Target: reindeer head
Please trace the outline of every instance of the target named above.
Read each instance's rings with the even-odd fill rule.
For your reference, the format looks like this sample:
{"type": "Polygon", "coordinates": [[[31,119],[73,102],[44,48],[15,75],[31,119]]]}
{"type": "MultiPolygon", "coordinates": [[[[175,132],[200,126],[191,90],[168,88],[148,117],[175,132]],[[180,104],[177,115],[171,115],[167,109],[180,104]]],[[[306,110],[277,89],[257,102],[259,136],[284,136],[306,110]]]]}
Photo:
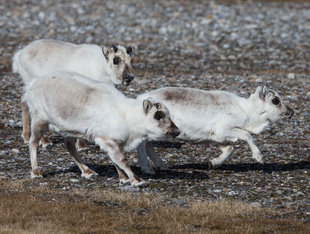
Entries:
{"type": "Polygon", "coordinates": [[[116,80],[112,80],[114,84],[121,84],[126,83],[124,84],[129,85],[130,83],[134,78],[134,76],[132,72],[131,61],[131,57],[133,53],[133,51],[132,47],[129,47],[125,48],[125,47],[121,45],[117,45],[113,44],[111,48],[103,47],[102,50],[105,57],[107,61],[108,66],[112,72],[116,80]]]}
{"type": "Polygon", "coordinates": [[[155,101],[154,99],[148,98],[143,101],[143,110],[146,116],[147,120],[147,124],[146,124],[148,139],[151,140],[156,140],[165,139],[167,136],[175,138],[176,137],[180,134],[180,130],[178,128],[171,119],[170,116],[169,112],[165,105],[164,105],[160,102],[155,101]]]}
{"type": "Polygon", "coordinates": [[[267,85],[263,85],[265,86],[258,86],[254,94],[252,94],[252,98],[255,98],[260,101],[260,102],[262,106],[262,110],[261,115],[265,115],[267,119],[273,122],[277,121],[284,114],[289,117],[292,117],[294,113],[293,110],[284,104],[281,98],[277,92],[273,90],[268,88],[267,85]]]}

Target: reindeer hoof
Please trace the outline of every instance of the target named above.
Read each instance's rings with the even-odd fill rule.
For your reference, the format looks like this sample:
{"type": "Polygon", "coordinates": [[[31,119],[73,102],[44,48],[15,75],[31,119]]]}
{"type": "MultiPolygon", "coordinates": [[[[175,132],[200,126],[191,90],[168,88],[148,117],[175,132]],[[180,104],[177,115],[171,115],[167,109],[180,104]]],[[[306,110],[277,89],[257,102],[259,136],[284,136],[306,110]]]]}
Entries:
{"type": "Polygon", "coordinates": [[[24,142],[24,144],[28,144],[29,142],[29,137],[25,137],[23,133],[21,136],[23,138],[24,142]]]}
{"type": "Polygon", "coordinates": [[[41,138],[39,144],[40,145],[44,148],[47,148],[48,146],[52,146],[53,144],[51,140],[50,140],[45,136],[41,138]]]}
{"type": "Polygon", "coordinates": [[[258,162],[258,163],[262,165],[264,164],[264,161],[261,159],[256,161],[258,162]]]}
{"type": "Polygon", "coordinates": [[[76,144],[77,151],[82,151],[88,149],[88,147],[85,141],[81,139],[79,139],[77,140],[75,146],[76,144]]]}
{"type": "Polygon", "coordinates": [[[213,159],[209,161],[208,164],[209,169],[216,169],[218,168],[223,164],[216,161],[218,160],[215,159],[213,159]]]}
{"type": "Polygon", "coordinates": [[[119,180],[119,184],[122,185],[130,184],[130,180],[128,179],[122,178],[119,180]]]}
{"type": "Polygon", "coordinates": [[[171,169],[167,166],[169,165],[164,164],[159,167],[155,169],[157,169],[157,170],[165,172],[170,170],[171,169]]]}
{"type": "Polygon", "coordinates": [[[43,178],[43,175],[39,169],[35,169],[31,171],[31,179],[39,178],[43,178]]]}
{"type": "Polygon", "coordinates": [[[131,182],[131,186],[137,187],[146,186],[148,183],[145,181],[141,179],[140,180],[136,180],[131,182]]]}
{"type": "Polygon", "coordinates": [[[142,169],[141,167],[141,171],[143,174],[152,175],[156,175],[156,173],[153,168],[149,167],[150,168],[144,168],[142,169]]]}
{"type": "Polygon", "coordinates": [[[93,176],[97,176],[98,174],[95,172],[89,169],[85,171],[83,171],[81,176],[84,178],[89,179],[93,176]]]}

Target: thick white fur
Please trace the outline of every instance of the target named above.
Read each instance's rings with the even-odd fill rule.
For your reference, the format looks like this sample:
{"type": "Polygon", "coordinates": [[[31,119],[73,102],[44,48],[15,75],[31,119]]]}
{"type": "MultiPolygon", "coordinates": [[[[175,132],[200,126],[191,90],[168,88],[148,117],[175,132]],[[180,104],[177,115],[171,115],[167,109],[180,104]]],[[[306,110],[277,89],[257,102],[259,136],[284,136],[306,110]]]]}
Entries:
{"type": "Polygon", "coordinates": [[[131,58],[126,52],[126,48],[120,45],[117,46],[118,50],[115,54],[113,50],[106,47],[102,47],[92,44],[79,44],[81,45],[55,40],[49,40],[43,39],[32,42],[24,48],[16,52],[13,58],[13,63],[12,68],[13,72],[19,73],[23,80],[24,84],[28,84],[32,79],[37,78],[45,74],[56,71],[65,70],[73,71],[96,80],[111,84],[120,84],[124,82],[124,76],[131,74],[131,58]],[[116,55],[121,58],[121,63],[117,65],[113,65],[113,59],[116,55]]]}
{"type": "Polygon", "coordinates": [[[24,94],[23,101],[27,103],[31,117],[31,135],[29,143],[32,166],[32,177],[41,176],[38,171],[36,147],[43,132],[48,126],[65,137],[65,141],[67,148],[76,161],[82,172],[82,176],[87,177],[94,174],[77,155],[75,147],[72,141],[75,138],[83,138],[93,141],[106,151],[118,170],[121,182],[129,182],[133,185],[139,185],[144,182],[133,174],[126,159],[119,149],[122,148],[126,151],[134,149],[144,140],[159,140],[165,138],[167,134],[173,134],[178,130],[175,125],[171,122],[169,113],[166,107],[160,103],[156,103],[153,99],[141,100],[143,99],[128,99],[120,92],[112,86],[99,82],[93,80],[76,73],[67,71],[61,71],[48,74],[36,79],[27,86],[24,94]],[[154,114],[159,110],[165,114],[165,118],[158,120],[154,119],[154,114]]]}
{"type": "MultiPolygon", "coordinates": [[[[258,162],[263,163],[261,152],[255,144],[251,134],[260,134],[270,123],[278,120],[282,114],[289,111],[292,115],[292,110],[286,107],[277,93],[265,86],[257,88],[255,92],[248,98],[240,97],[230,92],[215,90],[217,91],[205,91],[189,88],[164,88],[156,90],[140,95],[138,99],[153,98],[164,103],[170,111],[171,117],[182,133],[174,140],[185,142],[194,142],[196,143],[210,141],[217,142],[224,145],[221,146],[222,154],[218,157],[213,159],[211,162],[213,166],[220,166],[231,153],[234,147],[227,146],[227,142],[234,142],[238,140],[242,140],[247,142],[252,152],[252,155],[258,162]],[[278,97],[281,102],[277,106],[272,103],[273,97],[278,97]]],[[[138,153],[142,172],[150,174],[154,174],[154,170],[149,165],[147,158],[148,155],[158,169],[165,170],[168,168],[155,152],[150,142],[143,142],[138,148],[138,153]]]]}
{"type": "MultiPolygon", "coordinates": [[[[134,77],[132,73],[131,62],[132,49],[128,54],[124,46],[118,45],[111,49],[105,47],[101,48],[100,46],[91,44],[83,44],[79,45],[71,43],[55,40],[38,40],[31,43],[24,48],[16,52],[13,58],[13,63],[12,68],[13,72],[19,73],[26,85],[34,78],[39,78],[48,73],[63,70],[73,71],[96,80],[110,84],[118,84],[125,83],[128,85],[134,77]],[[120,59],[117,65],[112,62],[115,57],[120,59]]],[[[43,137],[40,142],[44,148],[53,143],[46,137],[43,137]]],[[[79,150],[86,148],[86,144],[81,140],[77,142],[77,144],[79,150]]],[[[24,128],[22,136],[26,144],[30,140],[25,137],[25,130],[24,128]]]]}

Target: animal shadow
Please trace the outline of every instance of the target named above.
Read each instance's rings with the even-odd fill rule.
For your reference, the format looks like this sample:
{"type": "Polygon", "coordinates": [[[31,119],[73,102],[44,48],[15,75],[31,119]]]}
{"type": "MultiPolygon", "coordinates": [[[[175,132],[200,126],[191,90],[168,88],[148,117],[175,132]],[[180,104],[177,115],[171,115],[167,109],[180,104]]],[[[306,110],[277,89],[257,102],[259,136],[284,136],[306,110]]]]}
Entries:
{"type": "MultiPolygon", "coordinates": [[[[140,168],[140,167],[135,166],[131,166],[132,171],[138,176],[144,179],[154,178],[155,179],[187,179],[191,180],[200,179],[208,179],[209,177],[206,173],[198,171],[186,172],[182,172],[175,170],[171,170],[164,172],[159,172],[155,175],[148,175],[141,173],[140,168]]],[[[93,170],[97,173],[99,177],[104,178],[118,178],[118,174],[116,168],[112,165],[105,165],[87,164],[88,167],[93,170]]],[[[45,173],[43,177],[52,177],[56,175],[72,173],[82,174],[78,166],[71,166],[71,167],[67,169],[54,171],[45,173]]]]}
{"type": "MultiPolygon", "coordinates": [[[[267,163],[263,164],[255,163],[251,163],[229,164],[224,164],[221,166],[213,170],[217,170],[230,171],[237,172],[258,171],[263,171],[267,173],[275,172],[280,171],[292,171],[302,169],[310,169],[310,161],[299,161],[301,162],[293,163],[289,163],[285,164],[281,163],[267,163]]],[[[211,169],[209,164],[197,164],[189,163],[191,164],[176,165],[170,168],[173,169],[188,169],[205,170],[209,170],[211,169]]]]}

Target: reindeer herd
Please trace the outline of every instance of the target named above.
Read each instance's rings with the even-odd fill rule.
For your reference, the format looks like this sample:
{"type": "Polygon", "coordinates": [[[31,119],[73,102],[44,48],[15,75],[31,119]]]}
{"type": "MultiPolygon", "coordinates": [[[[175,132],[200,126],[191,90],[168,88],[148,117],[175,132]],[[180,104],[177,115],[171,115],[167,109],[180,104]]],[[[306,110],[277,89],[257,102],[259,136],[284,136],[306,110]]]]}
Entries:
{"type": "Polygon", "coordinates": [[[223,154],[210,161],[213,167],[219,167],[231,154],[234,148],[228,143],[240,140],[247,142],[251,150],[253,158],[259,163],[263,163],[263,158],[251,135],[260,133],[271,123],[280,119],[282,115],[292,116],[294,112],[284,104],[278,93],[265,85],[259,87],[247,98],[240,97],[230,92],[217,90],[207,91],[190,88],[167,87],[155,90],[139,95],[134,99],[128,98],[115,88],[114,85],[121,84],[129,85],[134,78],[131,65],[132,48],[114,44],[111,48],[88,44],[76,44],[53,40],[39,40],[31,43],[24,48],[16,52],[13,58],[12,70],[20,75],[25,86],[21,102],[23,129],[22,137],[25,143],[29,143],[29,148],[32,168],[31,173],[31,178],[42,177],[42,173],[39,169],[37,159],[37,148],[41,142],[44,147],[52,143],[43,135],[48,129],[63,135],[65,146],[82,172],[82,177],[88,178],[97,174],[87,166],[83,159],[79,156],[77,148],[81,148],[83,144],[83,139],[93,142],[108,154],[119,175],[120,183],[129,183],[134,186],[139,186],[147,183],[135,175],[122,151],[130,151],[137,148],[138,156],[142,172],[148,174],[155,174],[155,170],[150,166],[148,158],[152,161],[156,170],[168,170],[168,165],[162,161],[153,148],[151,141],[193,142],[191,143],[217,142],[223,154]]]}

